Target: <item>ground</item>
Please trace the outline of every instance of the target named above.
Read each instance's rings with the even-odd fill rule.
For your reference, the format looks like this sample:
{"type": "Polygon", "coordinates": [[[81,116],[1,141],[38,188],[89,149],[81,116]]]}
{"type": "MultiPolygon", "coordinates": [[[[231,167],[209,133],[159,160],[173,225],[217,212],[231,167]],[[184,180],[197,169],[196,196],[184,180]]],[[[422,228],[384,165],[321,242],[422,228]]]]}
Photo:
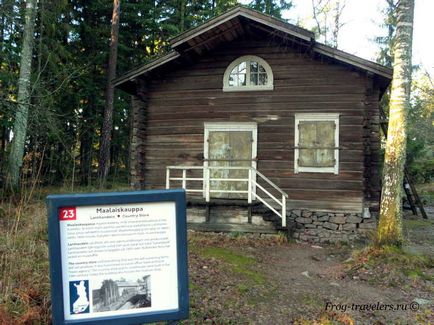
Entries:
{"type": "MultiPolygon", "coordinates": [[[[282,238],[249,236],[238,234],[209,234],[189,232],[190,255],[191,319],[197,322],[221,323],[284,324],[292,323],[309,324],[315,321],[319,324],[327,324],[329,320],[339,324],[427,324],[434,323],[434,265],[432,260],[425,256],[428,261],[422,271],[418,265],[410,265],[410,273],[404,264],[401,271],[391,272],[387,270],[387,265],[364,263],[364,267],[360,269],[352,256],[353,247],[347,246],[318,246],[299,243],[285,243],[282,238]],[[367,310],[366,304],[387,308],[395,308],[401,310],[367,310]]],[[[398,255],[408,258],[411,264],[421,256],[416,254],[428,253],[434,258],[433,242],[434,238],[434,219],[432,213],[429,221],[411,220],[405,222],[409,240],[403,252],[398,255]]]]}
{"type": "MultiPolygon", "coordinates": [[[[408,240],[403,250],[378,251],[344,244],[337,246],[318,246],[286,241],[285,235],[271,236],[245,235],[237,233],[220,234],[189,232],[190,319],[184,324],[392,324],[434,324],[434,209],[430,208],[428,221],[413,217],[405,221],[405,230],[408,240]],[[368,304],[378,308],[396,308],[408,310],[366,310],[368,304]]],[[[47,232],[45,199],[46,190],[31,197],[24,197],[19,204],[12,202],[0,204],[0,324],[50,324],[50,287],[48,272],[47,232]]]]}

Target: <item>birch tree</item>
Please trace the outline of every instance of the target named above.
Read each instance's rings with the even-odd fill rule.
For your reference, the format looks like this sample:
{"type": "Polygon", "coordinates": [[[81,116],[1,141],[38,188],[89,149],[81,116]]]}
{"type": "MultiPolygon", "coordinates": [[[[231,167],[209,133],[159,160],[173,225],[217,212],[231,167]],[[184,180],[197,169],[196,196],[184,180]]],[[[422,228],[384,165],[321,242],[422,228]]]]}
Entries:
{"type": "Polygon", "coordinates": [[[23,162],[24,149],[26,137],[31,94],[30,92],[32,57],[34,42],[34,33],[36,14],[36,8],[37,0],[26,0],[25,23],[24,29],[20,63],[20,74],[18,82],[18,86],[17,107],[13,129],[13,135],[12,146],[8,161],[8,171],[7,178],[8,186],[13,189],[18,189],[20,176],[20,172],[23,162]]]}
{"type": "Polygon", "coordinates": [[[101,139],[100,146],[98,171],[100,186],[104,186],[110,167],[110,156],[111,138],[113,126],[114,93],[114,87],[111,80],[114,79],[116,74],[117,56],[119,29],[120,0],[113,0],[113,11],[111,27],[111,38],[109,59],[106,94],[106,106],[104,112],[104,116],[101,139]]]}
{"type": "Polygon", "coordinates": [[[383,173],[383,184],[380,211],[380,218],[377,235],[377,240],[379,245],[401,245],[403,240],[402,229],[402,193],[403,175],[406,153],[406,144],[407,130],[406,126],[409,107],[412,68],[411,64],[412,50],[413,17],[414,13],[414,0],[400,0],[397,6],[397,22],[394,49],[394,70],[390,96],[388,133],[386,145],[383,173]]]}

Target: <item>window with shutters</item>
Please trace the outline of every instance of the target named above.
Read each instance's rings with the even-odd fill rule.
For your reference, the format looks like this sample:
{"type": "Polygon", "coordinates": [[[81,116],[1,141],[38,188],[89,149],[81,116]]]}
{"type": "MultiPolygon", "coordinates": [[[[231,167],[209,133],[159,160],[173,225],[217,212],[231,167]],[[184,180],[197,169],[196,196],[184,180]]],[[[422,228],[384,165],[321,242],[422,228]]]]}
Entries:
{"type": "Polygon", "coordinates": [[[312,114],[304,114],[295,114],[295,137],[294,168],[295,173],[306,172],[318,172],[338,174],[339,164],[339,114],[320,113],[312,114]]]}
{"type": "Polygon", "coordinates": [[[273,74],[271,68],[266,61],[259,57],[255,56],[242,56],[232,62],[227,68],[224,74],[223,87],[223,91],[227,92],[232,91],[248,91],[273,90],[273,74]]]}

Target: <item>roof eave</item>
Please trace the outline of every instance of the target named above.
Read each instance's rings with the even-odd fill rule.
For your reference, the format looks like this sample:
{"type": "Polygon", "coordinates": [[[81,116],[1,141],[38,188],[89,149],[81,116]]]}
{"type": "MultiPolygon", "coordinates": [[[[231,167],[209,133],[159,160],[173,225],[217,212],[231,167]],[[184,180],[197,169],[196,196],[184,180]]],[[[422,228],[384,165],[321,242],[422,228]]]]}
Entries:
{"type": "Polygon", "coordinates": [[[237,17],[241,16],[256,22],[263,24],[290,35],[295,36],[307,41],[314,39],[314,33],[296,26],[294,26],[271,16],[242,7],[237,7],[219,16],[213,18],[203,24],[181,34],[169,40],[169,42],[172,48],[176,48],[195,37],[214,28],[219,25],[237,17]]]}
{"type": "Polygon", "coordinates": [[[364,59],[354,55],[331,47],[320,43],[316,43],[313,48],[315,52],[329,57],[362,69],[373,73],[388,79],[391,80],[393,75],[393,69],[384,66],[376,63],[369,60],[364,59]]]}
{"type": "Polygon", "coordinates": [[[140,67],[131,70],[127,72],[121,76],[116,78],[112,80],[113,86],[116,87],[126,82],[131,81],[138,76],[146,73],[156,68],[172,61],[180,57],[180,53],[173,51],[169,53],[140,67]]]}

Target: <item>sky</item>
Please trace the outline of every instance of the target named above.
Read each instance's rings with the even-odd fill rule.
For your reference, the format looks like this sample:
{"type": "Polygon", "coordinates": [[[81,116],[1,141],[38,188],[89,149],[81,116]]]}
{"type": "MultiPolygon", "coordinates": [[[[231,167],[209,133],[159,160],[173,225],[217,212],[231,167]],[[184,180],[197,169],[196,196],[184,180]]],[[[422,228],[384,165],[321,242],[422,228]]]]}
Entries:
{"type": "MultiPolygon", "coordinates": [[[[374,61],[378,53],[378,46],[373,41],[374,37],[386,35],[386,30],[383,30],[380,26],[383,20],[383,15],[381,11],[385,6],[386,0],[346,0],[346,6],[342,14],[341,20],[346,24],[341,29],[338,40],[338,48],[344,51],[366,59],[374,61]]],[[[434,0],[415,0],[415,10],[413,40],[413,64],[419,64],[434,77],[434,30],[432,24],[434,9],[434,0]]],[[[292,0],[293,8],[283,14],[283,18],[288,19],[290,23],[303,22],[303,25],[309,29],[314,26],[314,22],[312,18],[312,0],[292,0]]]]}

